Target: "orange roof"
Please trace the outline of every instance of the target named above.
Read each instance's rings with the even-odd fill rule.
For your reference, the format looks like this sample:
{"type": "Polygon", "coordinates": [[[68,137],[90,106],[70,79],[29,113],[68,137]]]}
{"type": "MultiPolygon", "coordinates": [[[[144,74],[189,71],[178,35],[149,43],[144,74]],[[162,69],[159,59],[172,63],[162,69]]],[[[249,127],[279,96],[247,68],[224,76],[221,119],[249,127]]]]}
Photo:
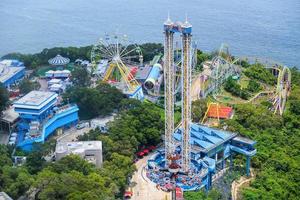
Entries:
{"type": "Polygon", "coordinates": [[[218,118],[218,112],[219,114],[219,118],[224,119],[228,119],[232,116],[233,110],[231,107],[222,106],[220,105],[218,106],[213,104],[213,105],[210,106],[208,111],[207,116],[211,118],[218,118]]]}

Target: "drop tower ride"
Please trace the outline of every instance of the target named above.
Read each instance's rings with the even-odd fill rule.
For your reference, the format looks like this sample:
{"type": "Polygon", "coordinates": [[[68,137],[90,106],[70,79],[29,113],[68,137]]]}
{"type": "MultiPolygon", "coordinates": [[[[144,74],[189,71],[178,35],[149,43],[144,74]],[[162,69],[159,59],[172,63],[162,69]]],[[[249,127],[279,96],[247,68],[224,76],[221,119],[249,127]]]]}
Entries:
{"type": "Polygon", "coordinates": [[[174,33],[181,33],[182,43],[182,64],[181,69],[182,101],[182,129],[183,133],[181,149],[181,170],[188,173],[190,165],[190,133],[191,111],[191,99],[190,95],[191,81],[191,52],[192,26],[187,20],[183,23],[179,22],[173,23],[168,16],[168,18],[164,24],[165,43],[164,46],[164,70],[165,104],[165,151],[166,165],[169,165],[172,161],[171,157],[174,156],[176,147],[173,141],[174,125],[174,113],[175,73],[173,39],[174,41],[174,33]]]}

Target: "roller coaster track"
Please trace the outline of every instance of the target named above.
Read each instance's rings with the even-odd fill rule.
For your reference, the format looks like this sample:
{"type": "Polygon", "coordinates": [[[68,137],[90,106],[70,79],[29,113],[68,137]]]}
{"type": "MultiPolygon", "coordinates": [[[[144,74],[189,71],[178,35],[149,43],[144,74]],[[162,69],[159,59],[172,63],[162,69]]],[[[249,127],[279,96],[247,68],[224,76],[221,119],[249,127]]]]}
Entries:
{"type": "MultiPolygon", "coordinates": [[[[266,69],[276,70],[277,72],[277,78],[276,89],[273,91],[262,91],[253,96],[251,99],[247,100],[244,101],[240,100],[237,102],[232,103],[223,101],[217,98],[217,96],[215,93],[213,96],[217,101],[223,103],[236,104],[249,103],[256,99],[258,97],[264,94],[274,94],[272,98],[271,99],[273,106],[274,114],[277,113],[281,115],[283,114],[285,107],[286,102],[290,91],[291,85],[291,73],[289,68],[283,65],[282,64],[283,67],[280,66],[273,61],[265,61],[261,63],[263,63],[266,69]]],[[[255,62],[259,62],[259,58],[255,58],[255,62]]],[[[254,58],[249,57],[252,59],[254,58]]]]}
{"type": "Polygon", "coordinates": [[[289,95],[290,90],[291,86],[291,73],[289,68],[283,64],[280,63],[269,59],[267,58],[261,58],[245,56],[244,57],[240,57],[241,60],[245,60],[251,62],[257,63],[261,63],[266,67],[264,68],[269,69],[276,70],[278,73],[277,80],[276,89],[274,92],[275,95],[272,99],[273,106],[274,110],[274,113],[278,113],[278,114],[282,115],[284,111],[286,102],[289,95]]]}
{"type": "MultiPolygon", "coordinates": [[[[263,91],[259,92],[249,99],[247,100],[240,100],[236,102],[232,103],[234,102],[231,102],[223,101],[216,97],[218,96],[214,95],[213,94],[214,99],[219,102],[221,103],[230,104],[240,104],[249,103],[253,101],[260,96],[264,94],[272,94],[275,92],[273,91],[263,91]]],[[[225,97],[227,96],[222,96],[225,97]]]]}

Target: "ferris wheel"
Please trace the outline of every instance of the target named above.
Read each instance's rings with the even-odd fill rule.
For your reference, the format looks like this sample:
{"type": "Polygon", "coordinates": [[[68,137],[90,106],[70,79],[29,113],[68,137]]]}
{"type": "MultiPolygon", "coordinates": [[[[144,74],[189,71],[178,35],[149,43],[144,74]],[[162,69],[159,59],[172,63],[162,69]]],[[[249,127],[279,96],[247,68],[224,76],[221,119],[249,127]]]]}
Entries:
{"type": "Polygon", "coordinates": [[[139,62],[142,63],[143,59],[142,52],[139,46],[135,44],[130,41],[129,40],[127,35],[115,34],[109,35],[111,34],[106,34],[104,37],[100,38],[96,44],[92,47],[91,54],[91,61],[93,65],[94,65],[98,64],[101,59],[105,59],[109,61],[110,62],[120,63],[120,62],[124,63],[128,63],[130,64],[139,62]]]}
{"type": "Polygon", "coordinates": [[[102,80],[108,82],[112,80],[119,82],[125,83],[129,91],[134,90],[139,84],[135,79],[133,74],[129,67],[138,65],[138,63],[142,64],[143,60],[142,52],[139,46],[129,41],[127,35],[115,34],[110,35],[106,34],[104,37],[99,39],[97,43],[93,47],[91,53],[91,62],[94,70],[96,68],[103,67],[102,80]],[[117,71],[120,76],[119,80],[115,80],[117,79],[111,77],[116,74],[115,71],[117,71]],[[101,61],[105,60],[106,65],[101,65],[101,61]]]}

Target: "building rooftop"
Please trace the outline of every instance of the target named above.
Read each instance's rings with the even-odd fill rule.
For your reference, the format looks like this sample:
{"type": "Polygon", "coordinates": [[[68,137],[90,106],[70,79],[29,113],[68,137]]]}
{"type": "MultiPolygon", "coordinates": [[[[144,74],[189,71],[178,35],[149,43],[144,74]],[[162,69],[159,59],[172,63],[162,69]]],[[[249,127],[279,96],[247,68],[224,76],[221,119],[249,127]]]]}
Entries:
{"type": "Polygon", "coordinates": [[[48,82],[48,83],[53,84],[62,82],[61,81],[61,79],[54,79],[56,78],[52,79],[49,81],[48,82]]]}
{"type": "Polygon", "coordinates": [[[53,92],[37,91],[32,91],[14,103],[14,106],[17,107],[21,105],[35,106],[39,106],[56,98],[57,96],[57,94],[53,92]]]}
{"type": "Polygon", "coordinates": [[[234,138],[233,141],[236,141],[242,143],[247,144],[252,146],[256,144],[256,141],[254,141],[250,139],[244,137],[238,136],[234,138]]]}
{"type": "Polygon", "coordinates": [[[66,70],[54,70],[56,71],[50,70],[45,73],[47,74],[70,74],[71,72],[72,71],[68,70],[64,69],[66,70]]]}
{"type": "Polygon", "coordinates": [[[17,112],[16,113],[13,107],[11,107],[7,109],[8,110],[3,111],[3,116],[2,114],[1,120],[9,123],[13,123],[18,119],[19,115],[17,112]]]}
{"type": "Polygon", "coordinates": [[[58,142],[56,145],[56,153],[61,153],[65,152],[70,153],[81,153],[85,151],[86,150],[97,150],[102,149],[102,142],[100,141],[82,141],[78,142],[58,142]]]}
{"type": "MultiPolygon", "coordinates": [[[[234,133],[225,131],[212,128],[198,124],[192,123],[191,125],[190,140],[190,144],[193,146],[199,147],[202,151],[208,151],[223,143],[236,136],[238,134],[234,133]]],[[[181,141],[182,134],[182,129],[180,128],[178,129],[177,129],[173,135],[176,141],[181,141]]]]}
{"type": "Polygon", "coordinates": [[[14,66],[15,67],[20,66],[24,66],[24,63],[19,61],[20,60],[10,59],[3,59],[5,60],[1,60],[0,63],[1,64],[3,64],[7,66],[14,66]]]}
{"type": "Polygon", "coordinates": [[[228,119],[232,116],[233,112],[233,109],[230,107],[225,106],[221,105],[212,104],[209,108],[207,115],[208,117],[213,118],[218,118],[218,117],[222,119],[228,119]]]}
{"type": "Polygon", "coordinates": [[[59,55],[57,55],[53,58],[49,59],[48,62],[49,64],[58,66],[61,65],[65,65],[69,63],[70,61],[70,59],[68,58],[66,58],[58,54],[59,55]]]}
{"type": "Polygon", "coordinates": [[[4,83],[5,82],[9,79],[11,78],[19,72],[23,70],[24,69],[26,68],[24,67],[15,67],[11,66],[9,67],[5,65],[1,64],[0,65],[0,82],[4,83]]]}

